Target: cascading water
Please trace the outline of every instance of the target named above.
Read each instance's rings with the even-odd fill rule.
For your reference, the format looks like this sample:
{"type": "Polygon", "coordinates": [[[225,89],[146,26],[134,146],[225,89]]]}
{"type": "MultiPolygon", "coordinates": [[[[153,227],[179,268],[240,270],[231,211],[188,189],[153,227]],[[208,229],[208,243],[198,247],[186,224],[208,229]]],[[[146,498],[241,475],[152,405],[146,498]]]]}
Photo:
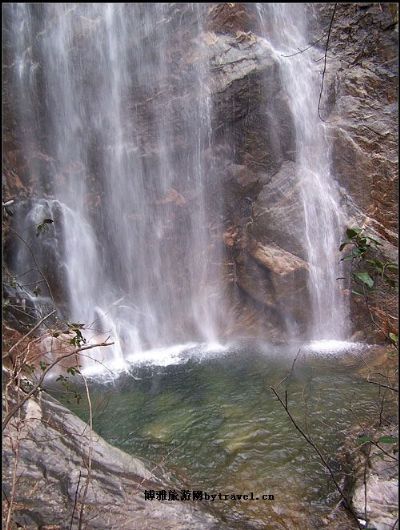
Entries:
{"type": "Polygon", "coordinates": [[[309,287],[312,303],[311,339],[345,339],[347,334],[347,321],[346,304],[340,289],[338,278],[342,277],[338,247],[343,230],[343,222],[336,185],[331,170],[330,146],[328,141],[325,124],[320,118],[318,110],[319,94],[321,86],[320,63],[316,62],[308,38],[305,4],[293,4],[273,3],[271,4],[257,4],[258,11],[264,36],[273,47],[279,64],[282,84],[287,94],[294,122],[296,138],[296,175],[299,185],[304,215],[304,242],[307,260],[309,265],[309,287]]]}
{"type": "MultiPolygon", "coordinates": [[[[64,268],[69,300],[68,319],[82,322],[113,337],[113,360],[122,364],[124,356],[145,350],[195,340],[208,343],[217,341],[218,313],[224,314],[220,298],[220,272],[214,262],[221,262],[221,249],[213,243],[213,227],[208,214],[208,182],[212,182],[213,201],[219,196],[218,183],[209,166],[205,168],[204,155],[210,143],[211,124],[206,65],[197,60],[201,49],[201,41],[174,41],[175,31],[170,22],[172,5],[160,4],[15,4],[10,7],[14,30],[15,84],[18,88],[19,123],[26,151],[35,154],[45,151],[54,162],[54,175],[40,175],[39,188],[34,191],[40,196],[50,192],[62,214],[48,230],[48,237],[53,236],[59,222],[64,222],[62,250],[58,256],[64,268]],[[191,62],[180,72],[173,54],[176,46],[190,51],[191,62]],[[43,133],[40,139],[29,131],[28,126],[43,133]],[[178,135],[183,145],[171,145],[178,135]],[[33,109],[41,109],[42,116],[35,116],[33,109]]],[[[188,4],[187,9],[199,33],[201,29],[201,6],[188,4]]],[[[52,202],[46,200],[39,209],[43,217],[53,217],[52,202]]],[[[22,272],[27,262],[21,259],[16,271],[22,272]]],[[[27,218],[21,224],[26,230],[27,218]]]]}
{"type": "MultiPolygon", "coordinates": [[[[249,61],[239,33],[234,39],[207,33],[205,22],[209,5],[145,4],[9,4],[6,11],[11,30],[8,67],[12,70],[13,103],[18,139],[23,148],[27,170],[33,182],[36,201],[15,216],[16,227],[27,236],[42,266],[51,259],[55,298],[67,319],[92,327],[91,341],[110,335],[115,345],[105,353],[108,359],[122,366],[128,356],[194,342],[217,344],[230,324],[223,274],[223,168],[238,162],[233,148],[222,166],[214,165],[215,119],[211,91],[225,81],[230,69],[248,59],[251,69],[263,60],[273,75],[278,71],[288,99],[296,136],[296,169],[303,211],[302,243],[310,269],[309,285],[312,301],[311,339],[344,338],[346,314],[337,279],[339,275],[337,247],[340,239],[341,222],[337,194],[330,168],[329,144],[317,110],[320,84],[319,68],[307,52],[284,58],[307,44],[304,5],[256,4],[263,34],[249,40],[263,44],[249,61]],[[48,217],[55,221],[37,238],[36,226],[48,217]],[[211,75],[222,77],[217,84],[211,75]],[[256,53],[264,54],[260,62],[256,53]]],[[[27,249],[17,252],[13,266],[17,273],[24,274],[30,259],[27,249]]],[[[276,136],[280,138],[285,130],[277,109],[273,122],[281,131],[276,136]]],[[[237,71],[235,80],[240,82],[243,72],[237,71]]]]}

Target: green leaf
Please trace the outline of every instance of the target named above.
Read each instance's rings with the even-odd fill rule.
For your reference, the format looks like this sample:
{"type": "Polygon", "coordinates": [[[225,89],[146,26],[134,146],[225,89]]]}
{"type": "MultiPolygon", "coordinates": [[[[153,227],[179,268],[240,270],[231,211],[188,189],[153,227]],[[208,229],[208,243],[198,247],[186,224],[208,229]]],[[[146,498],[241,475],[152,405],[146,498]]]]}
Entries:
{"type": "Polygon", "coordinates": [[[358,235],[362,230],[363,229],[357,228],[349,228],[346,230],[346,234],[349,239],[352,239],[358,235]]]}
{"type": "Polygon", "coordinates": [[[389,333],[389,337],[392,341],[393,343],[397,345],[398,343],[398,335],[393,333],[389,333]]]}
{"type": "Polygon", "coordinates": [[[390,270],[398,270],[398,265],[395,263],[390,263],[392,262],[385,264],[385,268],[386,268],[390,270]]]}
{"type": "Polygon", "coordinates": [[[36,236],[39,236],[40,233],[46,230],[47,230],[48,226],[47,225],[54,223],[54,220],[49,218],[45,218],[41,223],[36,226],[36,236]]]}
{"type": "Polygon", "coordinates": [[[367,259],[366,262],[370,264],[376,268],[381,272],[383,270],[384,266],[384,265],[380,260],[376,259],[370,260],[372,259],[367,259]]]}
{"type": "Polygon", "coordinates": [[[363,296],[364,296],[364,293],[358,292],[360,291],[352,290],[351,292],[356,295],[363,296]]]}
{"type": "Polygon", "coordinates": [[[370,436],[364,435],[357,438],[357,444],[359,445],[373,441],[372,440],[372,438],[370,436]]]}
{"type": "MultiPolygon", "coordinates": [[[[382,243],[381,243],[376,239],[369,235],[366,238],[369,242],[371,242],[376,245],[380,245],[381,247],[382,243]]],[[[370,244],[372,243],[368,243],[370,244]]]]}
{"type": "Polygon", "coordinates": [[[356,272],[358,273],[354,273],[353,276],[366,285],[370,288],[372,288],[374,285],[374,281],[371,277],[367,272],[356,272]]]}
{"type": "Polygon", "coordinates": [[[47,363],[43,361],[40,361],[40,364],[39,362],[41,370],[44,371],[47,367],[47,363]]]}
{"type": "Polygon", "coordinates": [[[378,441],[378,443],[393,444],[397,443],[397,439],[391,436],[381,436],[378,441]]]}
{"type": "Polygon", "coordinates": [[[367,248],[365,247],[360,247],[362,246],[355,248],[354,248],[352,252],[354,256],[361,256],[367,252],[367,248]]]}
{"type": "Polygon", "coordinates": [[[79,369],[75,367],[70,367],[67,369],[67,373],[69,373],[74,376],[75,374],[80,373],[79,369]]]}

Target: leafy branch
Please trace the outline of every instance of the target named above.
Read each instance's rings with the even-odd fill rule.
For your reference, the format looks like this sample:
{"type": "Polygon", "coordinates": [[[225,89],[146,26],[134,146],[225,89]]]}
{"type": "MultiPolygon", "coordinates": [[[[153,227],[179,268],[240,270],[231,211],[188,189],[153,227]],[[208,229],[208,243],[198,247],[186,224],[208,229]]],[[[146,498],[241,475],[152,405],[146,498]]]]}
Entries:
{"type": "Polygon", "coordinates": [[[12,418],[30,397],[32,397],[40,388],[46,376],[52,368],[54,368],[60,361],[78,354],[83,351],[99,347],[103,347],[113,345],[113,342],[103,342],[97,344],[82,346],[77,348],[71,352],[66,353],[61,355],[48,365],[46,366],[38,380],[33,386],[31,390],[28,392],[26,394],[19,403],[8,412],[3,421],[2,426],[3,431],[9,422],[12,418]]]}

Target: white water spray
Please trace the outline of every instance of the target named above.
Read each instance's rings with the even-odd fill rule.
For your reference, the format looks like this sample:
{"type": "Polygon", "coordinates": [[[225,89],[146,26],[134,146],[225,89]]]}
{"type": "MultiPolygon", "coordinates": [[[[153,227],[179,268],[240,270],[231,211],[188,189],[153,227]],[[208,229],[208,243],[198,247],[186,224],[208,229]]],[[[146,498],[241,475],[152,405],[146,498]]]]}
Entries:
{"type": "Polygon", "coordinates": [[[309,47],[305,8],[305,4],[292,4],[275,3],[257,5],[265,36],[274,48],[277,60],[279,61],[282,84],[287,94],[294,121],[296,137],[296,169],[304,215],[304,244],[310,269],[309,280],[309,287],[312,303],[312,319],[310,335],[312,339],[344,339],[347,334],[347,308],[338,278],[344,276],[341,272],[339,247],[343,229],[343,222],[337,188],[331,169],[330,147],[324,122],[320,119],[318,111],[319,94],[321,87],[321,63],[317,63],[312,48],[299,53],[309,47]]]}

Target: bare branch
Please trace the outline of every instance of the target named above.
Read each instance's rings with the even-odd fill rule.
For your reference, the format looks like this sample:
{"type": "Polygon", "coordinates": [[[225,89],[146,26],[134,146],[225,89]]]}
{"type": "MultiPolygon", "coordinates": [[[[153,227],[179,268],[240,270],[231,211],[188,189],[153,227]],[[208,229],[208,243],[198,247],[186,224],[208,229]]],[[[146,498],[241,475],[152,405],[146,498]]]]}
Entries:
{"type": "Polygon", "coordinates": [[[3,355],[3,359],[9,356],[13,350],[27,338],[46,320],[51,316],[56,313],[56,310],[54,310],[44,317],[30,330],[21,338],[10,348],[8,352],[7,352],[3,355]]]}
{"type": "Polygon", "coordinates": [[[386,388],[398,393],[398,389],[395,388],[378,382],[367,380],[368,383],[377,385],[377,386],[386,388]]]}
{"type": "Polygon", "coordinates": [[[69,530],[72,530],[73,522],[74,515],[77,503],[78,493],[81,477],[81,470],[80,470],[76,489],[75,493],[73,509],[71,517],[70,525],[69,530]]]}
{"type": "Polygon", "coordinates": [[[278,388],[284,381],[288,380],[292,376],[295,364],[301,351],[301,349],[300,347],[295,357],[290,371],[278,384],[276,388],[278,388]]]}
{"type": "Polygon", "coordinates": [[[33,251],[31,247],[25,239],[15,230],[11,227],[9,227],[10,232],[11,231],[25,244],[29,251],[35,264],[37,270],[43,279],[46,284],[49,294],[55,306],[55,301],[51,290],[50,285],[46,277],[41,270],[38,264],[35,256],[33,251]]]}
{"type": "Polygon", "coordinates": [[[81,374],[84,381],[86,392],[89,408],[89,421],[88,423],[90,428],[89,435],[89,447],[88,451],[87,474],[86,481],[83,496],[81,501],[81,506],[79,515],[78,530],[82,530],[83,519],[84,507],[90,480],[91,476],[92,454],[92,447],[93,425],[93,418],[92,405],[88,385],[85,376],[81,374]]]}
{"type": "Polygon", "coordinates": [[[335,2],[332,14],[328,31],[327,41],[326,42],[324,58],[324,66],[322,76],[321,86],[318,103],[318,115],[321,120],[322,121],[326,121],[321,117],[320,110],[320,106],[324,85],[324,79],[326,71],[327,58],[327,54],[328,50],[331,31],[335,14],[337,6],[337,2],[336,4],[335,2]]]}
{"type": "MultiPolygon", "coordinates": [[[[17,427],[17,432],[16,443],[14,451],[14,462],[12,476],[12,483],[10,499],[8,503],[8,507],[6,525],[7,530],[11,527],[12,516],[14,509],[16,491],[17,483],[17,471],[19,462],[20,452],[21,421],[20,412],[19,410],[19,419],[17,427]]],[[[13,445],[11,442],[11,448],[13,445]]]]}
{"type": "Polygon", "coordinates": [[[336,479],[332,469],[323,455],[320,450],[313,441],[301,428],[291,414],[288,408],[287,401],[287,395],[285,395],[285,403],[281,398],[277,392],[274,387],[270,387],[272,391],[284,409],[292,423],[296,429],[306,441],[314,450],[329,473],[335,486],[341,497],[346,507],[351,514],[355,520],[359,529],[363,528],[362,527],[359,522],[358,518],[352,507],[350,502],[342,489],[336,479]]]}
{"type": "Polygon", "coordinates": [[[109,343],[106,342],[80,347],[71,352],[64,354],[59,357],[44,369],[37,383],[33,387],[13,409],[8,413],[3,421],[2,428],[2,432],[11,419],[15,414],[23,405],[39,388],[43,382],[48,372],[62,360],[77,354],[82,351],[83,351],[99,347],[103,347],[113,345],[114,343],[109,343]]]}
{"type": "Polygon", "coordinates": [[[303,53],[314,46],[319,42],[325,37],[325,34],[318,39],[313,42],[307,47],[303,49],[300,49],[296,52],[292,54],[288,55],[281,54],[281,56],[287,58],[295,56],[299,54],[303,53]]]}

